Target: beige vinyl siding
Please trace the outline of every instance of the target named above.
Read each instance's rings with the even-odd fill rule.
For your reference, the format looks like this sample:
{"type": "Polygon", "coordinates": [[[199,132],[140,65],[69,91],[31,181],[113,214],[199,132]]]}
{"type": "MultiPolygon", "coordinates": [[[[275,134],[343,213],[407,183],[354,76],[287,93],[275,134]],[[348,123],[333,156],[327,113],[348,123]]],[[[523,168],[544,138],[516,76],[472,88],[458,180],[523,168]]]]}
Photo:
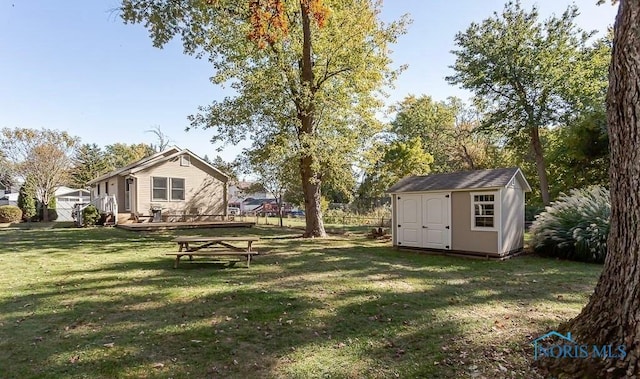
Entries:
{"type": "Polygon", "coordinates": [[[517,250],[522,248],[524,244],[524,193],[520,183],[515,177],[503,190],[502,203],[502,218],[503,234],[502,253],[505,254],[512,251],[517,250]]]}
{"type": "Polygon", "coordinates": [[[187,166],[180,166],[180,156],[153,166],[145,170],[135,173],[137,184],[137,212],[144,215],[149,215],[152,204],[161,206],[163,215],[181,215],[186,213],[190,214],[194,213],[212,215],[224,215],[226,210],[226,191],[225,178],[217,175],[211,169],[192,158],[191,164],[187,166]],[[170,200],[171,189],[167,188],[169,200],[152,200],[152,177],[180,178],[185,180],[185,200],[170,200]]]}
{"type": "Polygon", "coordinates": [[[112,180],[116,183],[116,187],[114,193],[115,195],[116,193],[116,199],[118,207],[119,212],[123,213],[126,212],[125,209],[125,177],[121,176],[118,176],[112,180]]]}
{"type": "MultiPolygon", "coordinates": [[[[471,197],[469,192],[463,191],[451,192],[451,218],[452,222],[451,229],[451,246],[452,250],[487,253],[498,254],[498,231],[475,231],[471,230],[471,214],[472,210],[471,205],[471,197]]],[[[482,191],[472,191],[476,193],[482,191]]],[[[490,191],[489,194],[496,191],[490,191]]]]}

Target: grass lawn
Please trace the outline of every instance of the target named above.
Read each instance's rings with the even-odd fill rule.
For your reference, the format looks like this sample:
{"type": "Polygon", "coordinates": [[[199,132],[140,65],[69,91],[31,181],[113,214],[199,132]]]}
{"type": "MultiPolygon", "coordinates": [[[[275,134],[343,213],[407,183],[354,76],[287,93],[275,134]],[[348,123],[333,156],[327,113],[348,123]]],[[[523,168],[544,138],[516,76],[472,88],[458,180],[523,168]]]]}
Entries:
{"type": "Polygon", "coordinates": [[[421,377],[428,378],[457,377],[536,377],[529,367],[534,352],[529,341],[578,313],[595,285],[601,266],[524,256],[502,262],[427,255],[391,249],[389,242],[372,241],[358,235],[309,240],[297,238],[298,231],[259,227],[250,229],[210,230],[141,233],[109,228],[82,229],[66,228],[44,229],[0,228],[0,378],[143,378],[274,377],[297,378],[322,377],[356,378],[421,377]],[[170,240],[176,235],[254,235],[264,237],[255,248],[261,252],[248,269],[244,265],[185,261],[178,270],[172,268],[173,258],[162,254],[177,250],[170,240]]]}

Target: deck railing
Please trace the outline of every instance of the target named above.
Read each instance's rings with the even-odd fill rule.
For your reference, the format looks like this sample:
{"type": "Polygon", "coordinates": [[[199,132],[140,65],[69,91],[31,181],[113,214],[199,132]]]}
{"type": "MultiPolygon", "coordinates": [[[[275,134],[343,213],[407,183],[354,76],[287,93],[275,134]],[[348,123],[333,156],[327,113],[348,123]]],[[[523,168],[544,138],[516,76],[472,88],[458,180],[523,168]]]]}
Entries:
{"type": "Polygon", "coordinates": [[[76,204],[73,212],[75,221],[78,226],[82,226],[83,222],[82,217],[82,211],[90,205],[94,205],[100,214],[105,214],[109,216],[112,221],[113,225],[117,224],[118,207],[115,195],[100,195],[102,196],[93,199],[88,203],[80,204],[76,204]]]}

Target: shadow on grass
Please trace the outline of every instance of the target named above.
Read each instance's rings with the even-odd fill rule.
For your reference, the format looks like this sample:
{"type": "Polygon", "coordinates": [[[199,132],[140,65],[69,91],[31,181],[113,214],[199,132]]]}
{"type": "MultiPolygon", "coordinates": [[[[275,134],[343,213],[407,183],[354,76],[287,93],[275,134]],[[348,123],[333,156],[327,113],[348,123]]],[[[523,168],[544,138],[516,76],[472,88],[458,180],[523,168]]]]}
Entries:
{"type": "MultiPolygon", "coordinates": [[[[217,263],[186,262],[174,270],[171,257],[161,255],[176,248],[171,242],[176,233],[137,233],[115,230],[58,231],[54,232],[21,231],[19,236],[0,232],[0,239],[14,254],[34,256],[52,254],[69,260],[81,254],[88,261],[46,273],[33,283],[28,280],[6,285],[0,304],[0,377],[206,377],[329,377],[458,377],[462,369],[447,350],[454,339],[464,339],[467,328],[452,313],[499,302],[526,305],[557,300],[556,291],[582,291],[593,282],[597,268],[586,269],[578,264],[529,257],[500,262],[433,256],[400,251],[362,239],[335,238],[327,240],[298,239],[291,231],[254,228],[242,232],[263,237],[255,249],[269,253],[255,257],[249,270],[242,263],[232,267],[217,263]]],[[[238,230],[199,231],[180,231],[180,235],[238,235],[238,230]]],[[[569,297],[560,302],[574,306],[581,301],[569,297]]],[[[33,276],[44,274],[34,268],[33,276]]]]}

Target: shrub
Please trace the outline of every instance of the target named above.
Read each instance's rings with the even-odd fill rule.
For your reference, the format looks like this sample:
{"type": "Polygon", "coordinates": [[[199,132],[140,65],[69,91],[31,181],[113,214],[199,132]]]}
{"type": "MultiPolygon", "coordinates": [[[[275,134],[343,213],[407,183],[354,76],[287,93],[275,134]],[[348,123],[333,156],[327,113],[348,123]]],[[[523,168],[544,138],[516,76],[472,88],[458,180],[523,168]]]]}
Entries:
{"type": "Polygon", "coordinates": [[[22,212],[19,207],[11,205],[4,205],[0,207],[0,223],[10,223],[19,222],[22,218],[22,212]]]}
{"type": "Polygon", "coordinates": [[[532,225],[530,231],[532,236],[531,243],[534,250],[539,253],[566,259],[588,262],[603,263],[606,256],[607,248],[606,244],[609,231],[611,210],[610,203],[609,190],[599,186],[593,186],[579,190],[571,190],[569,195],[561,194],[559,198],[538,215],[532,225]]]}
{"type": "Polygon", "coordinates": [[[17,202],[18,207],[22,210],[22,214],[25,221],[30,221],[37,215],[35,195],[35,191],[29,179],[27,180],[20,189],[18,198],[17,202]]]}
{"type": "Polygon", "coordinates": [[[82,210],[82,218],[83,226],[91,226],[96,225],[98,221],[100,218],[100,214],[97,209],[94,205],[90,205],[88,206],[82,210]]]}

